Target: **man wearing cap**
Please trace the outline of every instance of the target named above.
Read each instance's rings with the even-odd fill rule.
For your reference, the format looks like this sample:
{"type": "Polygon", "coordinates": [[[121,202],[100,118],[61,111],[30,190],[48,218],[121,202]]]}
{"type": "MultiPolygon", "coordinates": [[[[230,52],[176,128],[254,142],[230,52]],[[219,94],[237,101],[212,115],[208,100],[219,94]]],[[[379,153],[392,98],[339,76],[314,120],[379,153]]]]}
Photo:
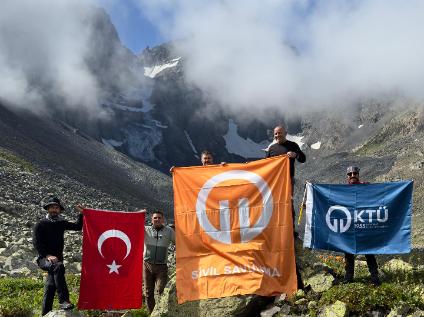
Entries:
{"type": "MultiPolygon", "coordinates": [[[[381,284],[378,273],[378,267],[376,259],[374,255],[368,254],[365,255],[367,264],[368,265],[368,269],[371,275],[371,279],[373,284],[377,286],[381,284]]],[[[345,253],[345,276],[344,280],[346,283],[350,283],[353,281],[354,273],[354,264],[355,256],[349,253],[345,253]]],[[[346,173],[347,179],[348,184],[352,185],[367,184],[367,182],[361,182],[359,178],[359,173],[360,169],[356,166],[349,166],[346,173]]]]}
{"type": "Polygon", "coordinates": [[[80,213],[77,222],[70,222],[64,219],[60,213],[65,209],[59,199],[55,197],[49,197],[43,208],[47,211],[47,215],[36,224],[33,233],[33,243],[34,247],[38,253],[37,263],[40,268],[48,273],[47,277],[45,281],[44,292],[42,307],[42,316],[52,310],[55,293],[57,291],[59,302],[59,308],[66,310],[71,310],[74,306],[69,300],[69,293],[65,278],[65,269],[63,263],[64,235],[64,230],[74,230],[78,231],[82,230],[83,221],[83,217],[82,213],[83,207],[79,205],[75,207],[80,213]]]}

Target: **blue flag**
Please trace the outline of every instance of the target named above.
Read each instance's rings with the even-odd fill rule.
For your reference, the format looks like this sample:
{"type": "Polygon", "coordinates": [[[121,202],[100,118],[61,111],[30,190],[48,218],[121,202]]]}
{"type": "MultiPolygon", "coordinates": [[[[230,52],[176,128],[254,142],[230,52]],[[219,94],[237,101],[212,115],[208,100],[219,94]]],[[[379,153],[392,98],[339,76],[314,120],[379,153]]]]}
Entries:
{"type": "Polygon", "coordinates": [[[413,181],[400,181],[396,182],[369,184],[307,184],[306,221],[304,240],[304,246],[309,248],[345,252],[355,254],[392,254],[409,253],[411,248],[411,221],[413,181]]]}

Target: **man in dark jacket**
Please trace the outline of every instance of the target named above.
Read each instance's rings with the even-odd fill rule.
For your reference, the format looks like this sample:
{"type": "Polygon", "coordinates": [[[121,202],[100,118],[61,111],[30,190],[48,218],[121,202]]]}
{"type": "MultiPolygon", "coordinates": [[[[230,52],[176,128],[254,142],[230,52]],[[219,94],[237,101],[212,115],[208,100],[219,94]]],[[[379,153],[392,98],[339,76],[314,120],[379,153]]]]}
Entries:
{"type": "MultiPolygon", "coordinates": [[[[377,286],[381,284],[378,273],[378,265],[375,256],[371,254],[365,255],[369,271],[371,275],[371,279],[373,284],[377,286]]],[[[354,273],[354,265],[355,256],[349,253],[345,253],[345,276],[344,280],[347,284],[353,281],[354,273]]],[[[368,184],[365,182],[361,182],[359,178],[359,173],[360,169],[356,166],[349,166],[346,173],[347,177],[347,182],[352,185],[363,184],[368,184]]]]}
{"type": "Polygon", "coordinates": [[[55,293],[57,291],[60,309],[69,310],[75,306],[69,302],[69,293],[65,278],[65,269],[63,263],[64,235],[64,230],[74,230],[81,231],[83,222],[82,206],[75,206],[80,213],[77,222],[73,223],[65,220],[61,215],[64,208],[59,199],[55,197],[49,197],[43,208],[48,212],[45,218],[39,221],[35,226],[33,234],[33,244],[38,254],[37,263],[40,268],[48,273],[47,278],[45,282],[44,293],[42,308],[42,316],[52,310],[55,293]]]}

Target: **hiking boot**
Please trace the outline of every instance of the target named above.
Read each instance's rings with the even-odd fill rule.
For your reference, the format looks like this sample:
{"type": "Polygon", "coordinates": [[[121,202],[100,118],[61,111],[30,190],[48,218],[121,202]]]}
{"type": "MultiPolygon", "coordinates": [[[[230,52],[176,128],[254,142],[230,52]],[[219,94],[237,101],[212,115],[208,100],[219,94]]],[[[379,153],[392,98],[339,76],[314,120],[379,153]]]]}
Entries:
{"type": "Polygon", "coordinates": [[[72,310],[74,307],[75,306],[71,303],[67,301],[63,302],[59,304],[59,308],[63,310],[72,310]]]}

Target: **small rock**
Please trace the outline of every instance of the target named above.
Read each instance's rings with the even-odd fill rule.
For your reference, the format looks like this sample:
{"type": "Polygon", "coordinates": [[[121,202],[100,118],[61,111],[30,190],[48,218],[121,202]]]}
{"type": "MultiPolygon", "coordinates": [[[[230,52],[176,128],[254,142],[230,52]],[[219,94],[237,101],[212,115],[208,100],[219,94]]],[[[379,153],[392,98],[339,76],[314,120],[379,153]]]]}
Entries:
{"type": "Polygon", "coordinates": [[[348,316],[348,310],[347,306],[344,302],[338,301],[337,300],[334,304],[327,306],[325,306],[322,310],[319,315],[321,317],[343,317],[348,316]]]}
{"type": "Polygon", "coordinates": [[[303,298],[305,297],[305,293],[304,290],[300,289],[296,291],[295,296],[297,298],[303,298]]]}
{"type": "Polygon", "coordinates": [[[317,307],[317,302],[315,301],[310,301],[308,304],[308,309],[311,310],[315,310],[317,307]]]}
{"type": "Polygon", "coordinates": [[[309,284],[314,292],[319,293],[321,293],[331,288],[335,279],[334,278],[333,276],[327,273],[322,273],[315,275],[310,278],[306,280],[306,284],[309,284]]]}
{"type": "Polygon", "coordinates": [[[293,304],[298,305],[303,305],[307,303],[309,301],[305,298],[302,298],[298,300],[293,304]]]}
{"type": "Polygon", "coordinates": [[[407,314],[411,308],[408,305],[404,304],[391,310],[389,314],[387,315],[388,317],[403,316],[407,314]]]}
{"type": "Polygon", "coordinates": [[[275,297],[275,301],[273,302],[277,303],[284,302],[286,300],[287,296],[287,294],[283,293],[280,295],[275,297]]]}
{"type": "Polygon", "coordinates": [[[57,310],[53,310],[55,311],[51,311],[45,315],[43,316],[46,317],[76,317],[85,316],[80,313],[76,311],[71,311],[57,310]]]}
{"type": "Polygon", "coordinates": [[[282,306],[280,312],[279,311],[278,316],[282,316],[290,314],[291,307],[287,304],[286,304],[282,306]]]}
{"type": "Polygon", "coordinates": [[[418,310],[413,313],[409,315],[406,316],[408,317],[424,317],[424,311],[420,310],[418,310]]]}
{"type": "Polygon", "coordinates": [[[30,269],[26,267],[21,267],[23,268],[15,269],[14,269],[10,271],[10,275],[13,277],[25,277],[29,276],[33,273],[30,269]]]}
{"type": "Polygon", "coordinates": [[[385,271],[388,272],[392,272],[392,273],[401,271],[405,272],[409,272],[413,270],[413,266],[410,264],[402,260],[398,259],[393,259],[384,264],[385,265],[381,268],[385,271]]]}
{"type": "Polygon", "coordinates": [[[260,315],[262,317],[270,317],[275,316],[273,315],[279,312],[280,312],[281,308],[277,306],[274,306],[266,310],[261,312],[260,315]]]}

